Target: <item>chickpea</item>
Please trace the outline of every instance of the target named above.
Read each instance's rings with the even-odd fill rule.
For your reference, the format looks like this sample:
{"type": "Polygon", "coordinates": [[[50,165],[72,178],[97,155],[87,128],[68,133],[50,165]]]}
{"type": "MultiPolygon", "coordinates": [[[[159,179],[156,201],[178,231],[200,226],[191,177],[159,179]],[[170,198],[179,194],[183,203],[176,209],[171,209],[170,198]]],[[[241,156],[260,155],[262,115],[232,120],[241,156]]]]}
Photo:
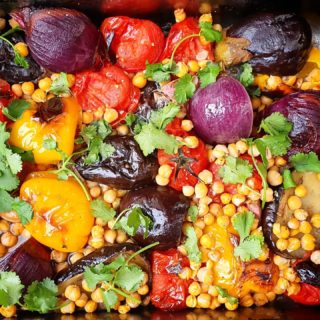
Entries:
{"type": "Polygon", "coordinates": [[[80,288],[76,285],[70,285],[66,287],[65,292],[65,297],[70,300],[73,301],[75,301],[79,299],[81,295],[81,293],[80,288]]]}
{"type": "Polygon", "coordinates": [[[141,73],[137,73],[132,79],[132,82],[135,87],[136,85],[136,87],[141,89],[146,86],[147,82],[147,80],[144,75],[144,74],[140,72],[141,73]]]}
{"type": "Polygon", "coordinates": [[[282,184],[283,180],[283,179],[280,173],[274,170],[269,170],[267,174],[267,179],[268,183],[272,186],[278,186],[282,184]]]}
{"type": "Polygon", "coordinates": [[[301,198],[305,197],[307,194],[307,190],[305,186],[303,185],[298,185],[295,189],[295,195],[301,198]]]}
{"type": "Polygon", "coordinates": [[[58,263],[60,263],[66,261],[67,257],[67,253],[66,252],[56,251],[58,250],[53,250],[51,253],[51,260],[53,260],[58,263]]]}
{"type": "Polygon", "coordinates": [[[17,237],[10,232],[6,232],[1,235],[1,241],[2,245],[6,246],[7,247],[12,247],[16,244],[18,240],[17,237]]]}
{"type": "Polygon", "coordinates": [[[10,224],[5,220],[1,220],[0,223],[0,232],[5,232],[9,231],[10,227],[10,224]]]}
{"type": "Polygon", "coordinates": [[[70,314],[74,313],[75,309],[75,303],[72,301],[70,301],[66,303],[60,310],[61,313],[64,314],[70,314]]]}
{"type": "Polygon", "coordinates": [[[16,312],[16,307],[15,305],[11,305],[6,307],[2,306],[0,308],[0,313],[3,317],[7,318],[11,318],[11,317],[15,316],[16,312]]]}
{"type": "Polygon", "coordinates": [[[288,205],[289,209],[293,210],[300,209],[302,205],[301,199],[299,197],[295,196],[290,196],[288,199],[288,205]]]}
{"type": "Polygon", "coordinates": [[[23,232],[24,228],[22,224],[20,223],[15,223],[11,225],[11,233],[16,236],[18,236],[23,232]]]}
{"type": "Polygon", "coordinates": [[[320,265],[320,250],[316,250],[314,251],[313,251],[310,258],[312,262],[318,265],[320,265]]]}
{"type": "Polygon", "coordinates": [[[86,304],[88,300],[88,296],[84,293],[82,293],[80,297],[75,301],[75,305],[78,307],[83,308],[86,304]]]}

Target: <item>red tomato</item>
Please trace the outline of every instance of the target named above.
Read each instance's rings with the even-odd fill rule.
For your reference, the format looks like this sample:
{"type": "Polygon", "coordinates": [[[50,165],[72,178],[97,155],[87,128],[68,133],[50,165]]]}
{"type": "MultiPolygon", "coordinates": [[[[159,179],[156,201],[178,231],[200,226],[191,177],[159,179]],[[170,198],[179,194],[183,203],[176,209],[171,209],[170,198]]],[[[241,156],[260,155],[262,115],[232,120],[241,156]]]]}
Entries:
{"type": "Polygon", "coordinates": [[[204,143],[199,139],[199,144],[197,148],[190,148],[186,146],[182,146],[179,150],[178,154],[169,155],[163,150],[158,150],[158,161],[160,165],[166,164],[170,165],[173,170],[170,179],[169,186],[170,186],[178,191],[181,191],[183,186],[193,186],[197,184],[198,180],[197,176],[200,172],[208,167],[208,162],[207,151],[204,143]]]}
{"type": "Polygon", "coordinates": [[[300,288],[301,288],[298,294],[294,295],[290,295],[289,298],[298,303],[304,304],[307,305],[320,305],[320,287],[313,286],[309,284],[304,283],[300,283],[300,288]]]}
{"type": "Polygon", "coordinates": [[[184,130],[181,128],[181,124],[182,120],[178,118],[175,118],[172,122],[167,125],[165,131],[169,134],[173,134],[171,135],[177,136],[184,137],[188,135],[188,133],[184,130]]]}
{"type": "Polygon", "coordinates": [[[164,36],[159,26],[148,20],[135,19],[122,16],[117,17],[112,17],[105,19],[100,29],[105,39],[111,38],[112,40],[110,49],[116,57],[118,65],[127,71],[134,72],[144,70],[147,61],[151,64],[158,61],[164,48],[164,36]]]}
{"type": "Polygon", "coordinates": [[[122,120],[128,112],[134,112],[137,108],[140,96],[140,90],[134,86],[133,86],[131,81],[125,72],[118,67],[110,65],[106,65],[100,70],[96,72],[91,71],[87,71],[77,74],[75,84],[73,87],[73,93],[77,99],[83,110],[96,110],[99,108],[103,108],[107,107],[116,109],[119,113],[119,117],[113,125],[122,120]]]}
{"type": "Polygon", "coordinates": [[[179,278],[178,274],[181,272],[182,268],[189,266],[189,262],[187,258],[182,255],[177,249],[170,249],[165,251],[155,251],[151,254],[152,272],[152,290],[150,296],[152,304],[156,307],[163,310],[180,310],[186,308],[185,300],[188,295],[188,288],[191,282],[190,280],[184,280],[179,278]]]}
{"type": "MultiPolygon", "coordinates": [[[[211,44],[203,45],[201,43],[199,37],[193,37],[181,43],[175,53],[174,60],[177,61],[182,61],[186,63],[190,60],[201,60],[208,59],[213,60],[213,52],[211,44]]],[[[194,34],[198,34],[200,30],[197,19],[190,17],[183,21],[175,24],[172,26],[167,38],[164,50],[161,59],[170,58],[173,51],[177,44],[184,38],[189,35],[194,34]]]]}
{"type": "Polygon", "coordinates": [[[0,120],[1,122],[5,122],[7,119],[2,113],[2,108],[7,106],[12,99],[13,98],[13,94],[11,90],[10,85],[9,83],[1,79],[0,80],[0,120]]]}

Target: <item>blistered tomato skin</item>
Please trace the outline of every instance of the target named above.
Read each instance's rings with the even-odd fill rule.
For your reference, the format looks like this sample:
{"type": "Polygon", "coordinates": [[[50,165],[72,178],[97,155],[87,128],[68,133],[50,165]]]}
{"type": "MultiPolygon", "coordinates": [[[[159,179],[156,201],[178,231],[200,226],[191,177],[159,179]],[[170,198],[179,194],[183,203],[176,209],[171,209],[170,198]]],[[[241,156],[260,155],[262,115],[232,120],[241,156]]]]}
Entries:
{"type": "Polygon", "coordinates": [[[43,147],[44,140],[50,138],[54,139],[57,143],[58,147],[68,155],[72,154],[74,146],[74,139],[80,116],[80,108],[74,98],[62,98],[63,107],[62,112],[49,122],[42,122],[37,115],[37,111],[36,108],[31,108],[27,110],[22,114],[21,118],[14,122],[11,127],[10,144],[20,148],[26,151],[33,151],[35,162],[39,164],[57,164],[61,159],[61,155],[54,150],[48,150],[43,147]]]}
{"type": "Polygon", "coordinates": [[[158,62],[164,46],[164,36],[160,27],[151,21],[147,20],[135,19],[121,16],[119,17],[112,17],[105,19],[100,29],[104,37],[107,41],[111,40],[111,44],[110,48],[117,60],[117,65],[129,72],[135,72],[144,70],[147,62],[151,64],[158,62]]]}
{"type": "Polygon", "coordinates": [[[45,172],[38,172],[30,175],[28,179],[22,184],[20,191],[20,197],[31,204],[33,208],[34,216],[30,223],[26,225],[26,228],[37,241],[53,249],[65,252],[73,252],[79,250],[84,247],[87,242],[94,220],[90,208],[90,203],[87,199],[81,187],[76,181],[71,178],[67,180],[58,180],[56,175],[45,172]]]}
{"type": "Polygon", "coordinates": [[[189,260],[185,257],[176,249],[171,249],[164,251],[155,251],[151,253],[152,273],[152,291],[150,296],[152,304],[157,308],[169,311],[186,309],[186,298],[188,295],[188,288],[191,282],[190,280],[183,280],[178,275],[184,267],[189,267],[189,260]]]}
{"type": "Polygon", "coordinates": [[[305,283],[301,283],[300,286],[300,290],[298,294],[289,296],[292,300],[298,303],[306,305],[320,305],[320,287],[313,286],[309,284],[305,283]]]}
{"type": "Polygon", "coordinates": [[[9,104],[10,100],[12,100],[13,96],[13,93],[11,92],[10,85],[8,82],[1,79],[0,80],[0,122],[4,122],[7,120],[5,116],[3,115],[2,110],[5,107],[9,104]]]}

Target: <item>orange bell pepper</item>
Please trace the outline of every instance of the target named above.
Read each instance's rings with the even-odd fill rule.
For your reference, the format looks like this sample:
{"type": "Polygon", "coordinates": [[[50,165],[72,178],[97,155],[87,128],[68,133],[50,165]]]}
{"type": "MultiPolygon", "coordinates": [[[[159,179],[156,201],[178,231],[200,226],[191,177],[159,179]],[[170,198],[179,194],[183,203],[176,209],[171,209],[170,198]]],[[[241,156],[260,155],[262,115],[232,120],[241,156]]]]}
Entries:
{"type": "Polygon", "coordinates": [[[26,225],[26,228],[36,240],[45,245],[54,249],[65,252],[71,252],[79,250],[84,247],[87,242],[90,232],[94,222],[94,218],[90,209],[90,203],[80,185],[72,178],[65,180],[58,180],[56,175],[49,172],[37,172],[29,175],[28,179],[22,184],[20,191],[20,198],[32,204],[34,215],[30,223],[26,225]]]}
{"type": "Polygon", "coordinates": [[[62,112],[49,122],[41,122],[36,116],[37,108],[30,108],[23,113],[20,119],[13,123],[11,127],[11,134],[9,143],[26,151],[32,151],[35,159],[35,162],[39,164],[56,164],[61,160],[61,156],[56,150],[46,150],[43,146],[44,139],[53,138],[57,143],[59,149],[63,151],[68,155],[72,154],[74,146],[74,139],[80,116],[80,108],[75,99],[70,97],[71,98],[62,98],[63,107],[62,112]]]}

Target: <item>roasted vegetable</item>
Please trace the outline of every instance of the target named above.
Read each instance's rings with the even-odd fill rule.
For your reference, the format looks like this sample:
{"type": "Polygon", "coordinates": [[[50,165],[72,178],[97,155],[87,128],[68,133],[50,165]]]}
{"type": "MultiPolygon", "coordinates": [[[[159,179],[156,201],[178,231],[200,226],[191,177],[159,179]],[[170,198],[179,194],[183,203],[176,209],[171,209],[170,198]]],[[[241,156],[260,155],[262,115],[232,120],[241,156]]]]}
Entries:
{"type": "Polygon", "coordinates": [[[315,264],[310,260],[306,260],[308,261],[303,261],[296,264],[294,268],[299,276],[302,282],[305,283],[315,286],[319,287],[319,291],[320,289],[320,265],[315,264]]]}
{"type": "Polygon", "coordinates": [[[274,112],[279,112],[286,116],[293,125],[293,128],[289,136],[293,142],[287,155],[291,155],[300,152],[307,153],[313,151],[320,155],[320,93],[316,91],[310,91],[306,92],[299,92],[290,94],[282,98],[266,109],[264,116],[266,117],[270,115],[274,112]]]}
{"type": "MultiPolygon", "coordinates": [[[[265,239],[271,249],[276,253],[284,257],[293,259],[302,258],[307,252],[301,246],[299,249],[291,251],[285,250],[282,251],[277,248],[276,243],[278,239],[277,235],[273,231],[273,227],[274,223],[279,223],[282,225],[286,226],[291,217],[293,217],[293,211],[289,208],[287,203],[290,196],[294,194],[294,187],[286,190],[282,187],[279,187],[275,192],[274,201],[267,204],[262,215],[262,226],[265,239]]],[[[303,184],[307,190],[307,195],[301,199],[302,203],[302,208],[308,212],[308,220],[309,222],[313,215],[320,212],[320,183],[316,173],[307,172],[303,173],[299,173],[293,172],[293,179],[297,185],[303,184]]],[[[316,239],[315,246],[316,250],[320,248],[320,229],[313,227],[311,233],[316,239]]],[[[294,236],[300,239],[303,235],[301,232],[294,236]]]]}
{"type": "Polygon", "coordinates": [[[51,138],[55,140],[59,149],[63,151],[68,155],[72,154],[74,146],[74,138],[80,115],[80,108],[74,98],[61,98],[54,98],[39,105],[39,109],[35,108],[30,108],[23,113],[20,119],[13,123],[11,127],[10,144],[19,148],[25,151],[32,151],[35,159],[35,162],[39,164],[55,164],[61,160],[61,156],[56,150],[48,150],[43,147],[44,140],[51,138]]]}
{"type": "Polygon", "coordinates": [[[81,71],[92,67],[103,58],[100,54],[99,46],[103,45],[99,32],[95,26],[86,15],[78,11],[64,8],[49,8],[36,10],[28,8],[22,8],[14,11],[10,14],[19,24],[21,28],[25,31],[27,43],[33,58],[42,66],[54,72],[67,72],[72,73],[81,71]]]}
{"type": "Polygon", "coordinates": [[[81,186],[72,178],[65,180],[58,180],[56,175],[46,172],[37,172],[30,175],[22,185],[20,191],[20,198],[32,204],[34,215],[30,223],[26,225],[26,229],[30,232],[33,237],[43,244],[54,249],[65,252],[71,252],[79,250],[86,244],[94,221],[94,217],[91,213],[90,204],[81,186]]]}
{"type": "Polygon", "coordinates": [[[0,260],[0,271],[11,271],[16,272],[19,276],[23,284],[26,286],[30,285],[33,281],[37,280],[41,280],[47,277],[50,278],[52,277],[54,273],[50,259],[50,251],[34,239],[31,238],[20,243],[11,251],[2,258],[0,260]]]}
{"type": "Polygon", "coordinates": [[[128,136],[110,136],[105,141],[111,144],[115,148],[115,152],[109,157],[101,162],[90,165],[85,165],[82,158],[79,160],[76,167],[81,176],[88,180],[99,182],[120,189],[132,189],[152,184],[157,173],[158,165],[156,158],[152,156],[144,157],[139,147],[133,138],[128,136]]]}
{"type": "MultiPolygon", "coordinates": [[[[103,247],[95,251],[79,260],[75,263],[69,266],[58,273],[55,277],[55,282],[59,285],[59,289],[62,293],[66,287],[70,284],[80,283],[83,278],[83,273],[86,267],[91,267],[96,265],[100,263],[104,263],[106,264],[111,262],[120,255],[123,255],[126,259],[130,256],[135,252],[139,250],[139,246],[131,243],[124,243],[122,244],[115,244],[103,247]]],[[[138,265],[146,272],[150,275],[150,266],[148,261],[143,255],[139,255],[133,259],[132,262],[138,265]]]]}
{"type": "MultiPolygon", "coordinates": [[[[25,68],[14,63],[14,57],[15,55],[12,47],[4,40],[0,39],[0,77],[10,83],[17,83],[35,80],[41,76],[44,71],[33,59],[30,54],[24,58],[27,62],[29,66],[25,68]]],[[[23,41],[23,37],[19,34],[15,34],[8,38],[14,44],[23,41]]]]}
{"type": "Polygon", "coordinates": [[[231,56],[243,57],[241,61],[234,61],[238,63],[247,61],[250,57],[244,53],[246,49],[252,56],[249,62],[252,66],[255,72],[260,73],[278,75],[289,75],[296,74],[303,66],[307,59],[311,44],[311,29],[307,21],[302,17],[295,14],[259,13],[245,18],[233,25],[227,31],[227,40],[217,45],[217,60],[232,63],[234,62],[231,56]],[[234,45],[235,41],[231,41],[232,47],[226,41],[230,38],[239,38],[244,40],[234,45]],[[223,50],[218,48],[223,45],[223,50]],[[246,46],[246,40],[248,40],[248,45],[246,46]]]}
{"type": "Polygon", "coordinates": [[[153,225],[146,238],[144,236],[144,230],[140,227],[133,238],[139,245],[144,246],[152,243],[158,241],[160,242],[158,248],[163,249],[176,247],[180,241],[182,225],[189,206],[189,201],[181,194],[176,191],[169,188],[153,186],[128,192],[122,200],[120,206],[120,211],[129,208],[140,208],[152,221],[153,225]]]}
{"type": "Polygon", "coordinates": [[[305,283],[300,283],[300,290],[297,294],[288,296],[292,299],[292,300],[298,303],[306,305],[319,305],[320,303],[320,287],[318,287],[305,283]]]}

